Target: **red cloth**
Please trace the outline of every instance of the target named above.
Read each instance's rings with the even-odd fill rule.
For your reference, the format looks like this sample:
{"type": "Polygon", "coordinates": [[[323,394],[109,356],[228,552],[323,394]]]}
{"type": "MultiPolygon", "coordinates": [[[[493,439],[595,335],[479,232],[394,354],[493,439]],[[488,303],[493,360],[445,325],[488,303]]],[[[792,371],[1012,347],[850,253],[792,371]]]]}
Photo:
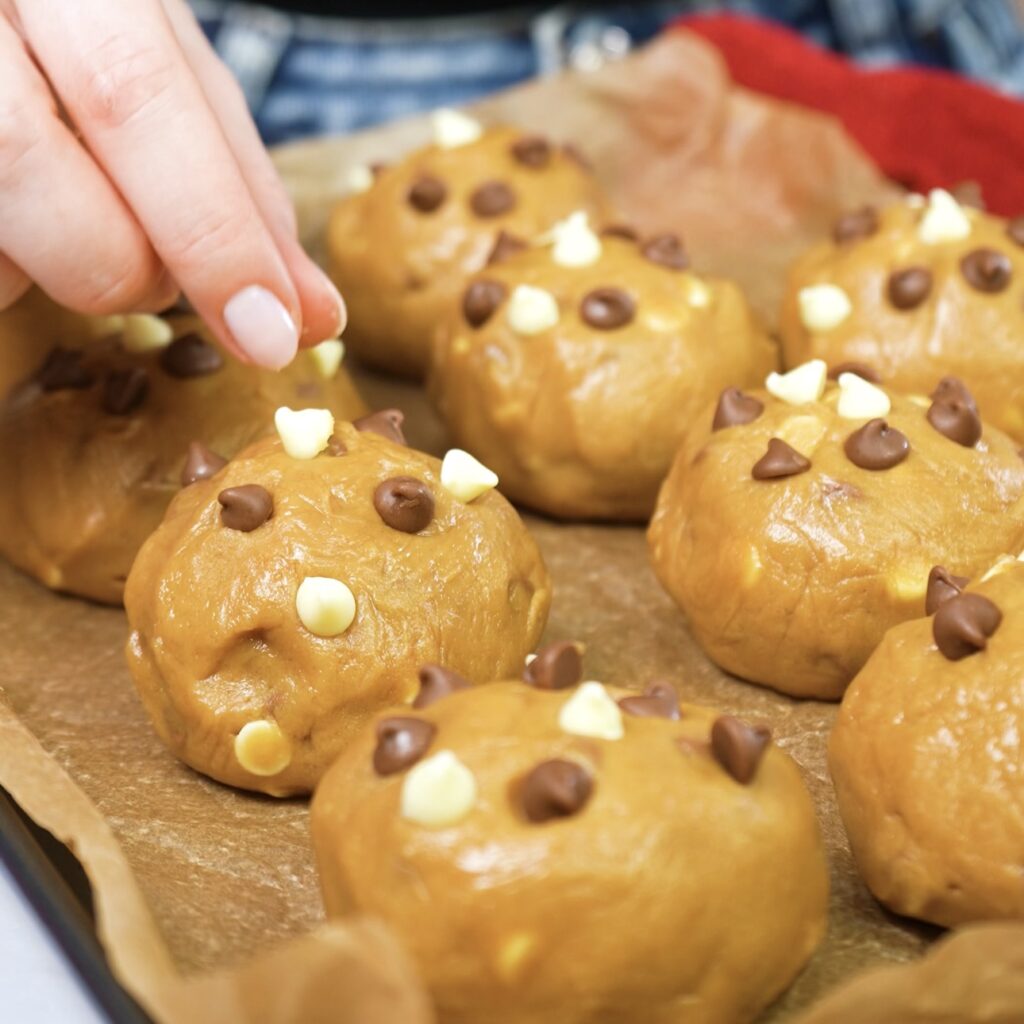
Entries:
{"type": "Polygon", "coordinates": [[[722,53],[734,81],[748,88],[836,115],[886,175],[919,192],[972,180],[979,182],[987,208],[1006,217],[1024,213],[1024,104],[950,72],[907,66],[881,70],[868,70],[811,43],[793,31],[770,22],[734,15],[697,16],[682,18],[674,24],[702,36],[722,53]]]}

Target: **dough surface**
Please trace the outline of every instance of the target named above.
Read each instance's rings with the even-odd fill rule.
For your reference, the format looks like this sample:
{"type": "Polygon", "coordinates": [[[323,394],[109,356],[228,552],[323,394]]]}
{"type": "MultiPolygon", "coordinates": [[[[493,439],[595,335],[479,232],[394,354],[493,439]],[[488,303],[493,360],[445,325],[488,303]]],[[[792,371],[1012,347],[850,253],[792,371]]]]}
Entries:
{"type": "Polygon", "coordinates": [[[700,278],[687,269],[685,253],[672,235],[639,241],[608,235],[599,238],[600,257],[583,267],[557,264],[557,246],[534,245],[476,274],[441,324],[430,383],[434,397],[456,443],[478,455],[501,476],[503,490],[511,499],[557,517],[646,521],[654,506],[657,492],[688,425],[727,384],[757,385],[776,364],[776,349],[757,326],[739,289],[728,280],[700,278]],[[541,289],[557,302],[558,320],[536,334],[516,328],[516,311],[523,299],[522,287],[541,289]],[[489,295],[495,305],[483,323],[473,326],[489,303],[481,307],[473,298],[489,295]],[[679,255],[675,266],[651,257],[671,250],[679,255]]]}
{"type": "Polygon", "coordinates": [[[185,488],[172,502],[164,522],[141,549],[128,581],[125,600],[131,633],[126,654],[137,688],[162,740],[186,763],[221,782],[278,796],[310,791],[331,762],[373,714],[416,693],[419,665],[442,660],[473,681],[512,671],[535,644],[546,622],[551,587],[539,551],[511,506],[493,489],[467,503],[454,498],[441,483],[439,461],[366,429],[337,422],[332,445],[313,458],[292,458],[277,439],[261,439],[212,477],[185,488]],[[394,505],[377,496],[382,484],[406,477],[428,491],[429,521],[424,524],[395,518],[394,505]],[[238,524],[223,506],[224,492],[256,487],[267,493],[263,504],[237,502],[238,524]],[[383,515],[407,528],[421,525],[415,534],[388,524],[383,515]]]}
{"type": "Polygon", "coordinates": [[[327,405],[340,417],[355,418],[366,410],[343,365],[328,379],[322,375],[310,350],[300,352],[293,364],[280,374],[243,365],[220,351],[195,315],[177,313],[164,318],[176,340],[144,351],[127,351],[117,318],[89,318],[71,314],[36,293],[28,316],[21,304],[0,315],[0,352],[32,353],[30,376],[12,389],[0,409],[0,554],[51,588],[113,604],[121,603],[125,578],[142,541],[158,526],[170,500],[179,490],[190,443],[199,441],[218,456],[229,457],[266,432],[277,406],[327,405]]]}
{"type": "Polygon", "coordinates": [[[948,636],[971,607],[918,619],[891,630],[847,690],[830,740],[829,761],[841,812],[859,868],[874,895],[893,911],[950,927],[984,919],[1024,919],[1024,882],[1020,856],[1024,845],[1024,758],[1020,736],[1024,735],[1024,563],[1008,560],[994,568],[998,575],[968,586],[965,595],[980,595],[995,605],[1002,617],[983,649],[952,661],[936,647],[936,634],[948,636]]]}
{"type": "Polygon", "coordinates": [[[890,406],[882,418],[890,430],[856,456],[881,455],[900,437],[909,446],[901,461],[887,468],[868,469],[854,463],[846,450],[852,434],[869,429],[870,419],[839,416],[842,389],[830,382],[820,400],[792,404],[761,391],[751,392],[757,418],[713,431],[711,409],[684,444],[661,491],[648,536],[655,573],[687,617],[691,629],[708,656],[726,671],[795,696],[837,699],[891,626],[922,614],[930,567],[940,563],[961,576],[982,572],[1002,551],[1017,550],[1024,539],[1024,462],[1007,436],[987,426],[973,447],[956,442],[932,425],[931,414],[949,431],[981,424],[961,399],[906,397],[871,387],[870,395],[890,406]],[[755,480],[756,468],[777,475],[755,480]],[[939,417],[945,412],[955,416],[952,427],[939,417]]]}
{"type": "Polygon", "coordinates": [[[753,1019],[797,975],[824,933],[828,886],[825,860],[812,804],[793,761],[770,743],[759,749],[748,784],[737,781],[710,750],[714,711],[683,703],[679,720],[658,716],[679,707],[676,696],[653,698],[661,710],[629,713],[616,707],[616,699],[649,700],[592,682],[552,692],[510,680],[454,693],[420,710],[391,710],[357,739],[326,775],[313,800],[311,826],[328,915],[370,911],[390,923],[419,964],[444,1024],[734,1024],[753,1019]],[[473,803],[451,824],[431,827],[405,816],[419,810],[420,776],[453,755],[473,784],[473,803]],[[419,758],[382,776],[375,766],[380,735],[398,715],[421,720],[419,758]],[[556,781],[538,794],[536,776],[552,762],[568,762],[575,788],[556,781]],[[606,726],[620,718],[618,740],[582,734],[598,720],[606,726]],[[583,690],[603,711],[580,711],[583,690]]]}
{"type": "MultiPolygon", "coordinates": [[[[384,370],[419,378],[426,373],[435,326],[447,309],[458,301],[466,276],[485,266],[500,230],[529,239],[576,210],[584,210],[599,221],[609,215],[610,206],[589,172],[561,147],[541,139],[548,156],[535,167],[516,158],[512,147],[537,136],[516,128],[501,126],[488,129],[477,141],[448,149],[432,144],[379,171],[369,188],[346,197],[333,210],[328,229],[329,270],[345,297],[349,316],[345,342],[361,360],[384,370]],[[484,185],[510,188],[514,205],[501,212],[482,215],[474,211],[474,196],[484,185]],[[441,188],[421,201],[424,206],[440,197],[437,207],[418,210],[409,197],[423,181],[435,181],[441,188]]],[[[502,209],[493,197],[507,194],[492,188],[486,210],[502,209]]]]}
{"type": "MultiPolygon", "coordinates": [[[[826,240],[805,254],[791,269],[780,322],[784,362],[790,367],[819,356],[831,365],[854,361],[872,366],[884,383],[904,392],[927,390],[940,376],[953,375],[963,379],[974,394],[985,420],[1024,444],[1024,221],[1010,222],[967,206],[959,207],[970,229],[965,237],[936,242],[922,241],[922,224],[930,205],[916,201],[900,203],[867,217],[860,230],[874,229],[842,241],[826,240]],[[800,290],[822,284],[837,285],[848,297],[852,307],[848,316],[835,326],[817,330],[808,328],[800,315],[800,290]],[[988,259],[989,274],[977,273],[984,263],[971,253],[994,252],[988,259]]],[[[837,231],[854,222],[848,217],[837,224],[837,231]]]]}

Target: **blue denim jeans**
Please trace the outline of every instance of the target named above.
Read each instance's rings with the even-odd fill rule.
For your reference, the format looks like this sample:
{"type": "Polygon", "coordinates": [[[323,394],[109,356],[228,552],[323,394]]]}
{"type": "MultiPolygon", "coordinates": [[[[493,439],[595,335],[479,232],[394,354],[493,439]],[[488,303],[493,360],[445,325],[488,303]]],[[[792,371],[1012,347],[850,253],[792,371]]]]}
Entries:
{"type": "Polygon", "coordinates": [[[820,43],[874,65],[912,62],[955,69],[1013,94],[1024,95],[1024,31],[1011,0],[701,0],[664,0],[604,5],[565,3],[515,12],[455,18],[373,22],[285,14],[267,7],[224,0],[193,0],[204,30],[241,84],[267,144],[320,133],[345,133],[442,105],[457,105],[565,66],[586,68],[616,58],[654,35],[679,14],[724,9],[772,18],[789,25],[820,43]]]}

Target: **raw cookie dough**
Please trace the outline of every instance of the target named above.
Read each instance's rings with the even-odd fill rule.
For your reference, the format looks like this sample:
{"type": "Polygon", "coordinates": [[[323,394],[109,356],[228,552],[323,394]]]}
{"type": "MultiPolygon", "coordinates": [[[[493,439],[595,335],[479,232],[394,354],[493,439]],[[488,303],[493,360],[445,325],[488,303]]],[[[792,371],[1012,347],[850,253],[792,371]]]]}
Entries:
{"type": "Polygon", "coordinates": [[[425,662],[444,661],[472,680],[484,681],[513,670],[536,642],[545,623],[552,589],[539,551],[512,507],[493,488],[493,476],[468,456],[438,460],[401,444],[400,413],[378,413],[352,424],[334,422],[326,410],[278,411],[279,439],[259,440],[214,476],[185,488],[171,504],[165,521],[141,549],[126,586],[125,604],[131,630],[127,656],[136,685],[162,739],[184,762],[222,782],[279,796],[310,791],[329,764],[374,713],[417,693],[417,669],[425,662]]]}
{"type": "Polygon", "coordinates": [[[529,239],[578,208],[601,220],[610,208],[593,177],[574,154],[536,134],[504,125],[483,130],[476,122],[463,117],[468,127],[461,136],[446,127],[453,112],[444,112],[435,120],[436,142],[389,167],[361,171],[365,178],[352,184],[362,188],[341,201],[332,212],[328,232],[331,273],[345,297],[348,309],[347,343],[360,359],[391,372],[420,377],[426,372],[436,322],[460,297],[466,275],[484,267],[501,231],[529,239]]]}
{"type": "Polygon", "coordinates": [[[1024,918],[1024,878],[1021,858],[1024,847],[1024,752],[1024,564],[1007,557],[993,567],[991,576],[960,591],[963,583],[938,570],[932,588],[933,615],[892,628],[846,692],[830,741],[829,761],[841,812],[859,868],[875,896],[893,911],[948,926],[985,919],[1024,918]]]}
{"type": "Polygon", "coordinates": [[[454,441],[477,455],[500,474],[504,493],[515,501],[563,518],[649,519],[661,483],[691,421],[728,384],[757,385],[776,364],[776,349],[756,324],[739,289],[728,280],[700,278],[688,269],[688,258],[677,236],[668,234],[642,239],[614,234],[598,235],[582,213],[565,220],[541,243],[513,253],[473,277],[441,325],[430,387],[454,441]]]}
{"type": "Polygon", "coordinates": [[[642,697],[547,668],[533,686],[509,680],[456,692],[416,709],[391,709],[365,730],[324,777],[312,804],[311,827],[328,915],[370,912],[390,924],[418,962],[443,1024],[738,1024],[752,1019],[792,981],[824,935],[828,889],[826,865],[813,806],[792,760],[769,742],[768,729],[679,702],[671,684],[654,683],[642,697]]]}
{"type": "Polygon", "coordinates": [[[664,586],[680,606],[704,651],[724,670],[795,696],[837,699],[891,625],[923,614],[929,570],[938,563],[963,576],[983,571],[1000,552],[1017,549],[1024,538],[1024,461],[1006,435],[981,423],[969,394],[953,379],[945,379],[929,397],[903,397],[848,373],[826,387],[824,363],[815,361],[767,380],[771,393],[727,391],[684,444],[663,487],[648,535],[654,568],[664,586]]]}
{"type": "Polygon", "coordinates": [[[969,385],[987,421],[1024,443],[1024,217],[1011,222],[961,204],[948,194],[938,189],[927,198],[915,196],[882,211],[867,208],[851,212],[836,222],[833,239],[810,250],[792,267],[781,316],[783,354],[787,367],[817,356],[833,365],[851,362],[865,363],[887,384],[901,390],[922,391],[943,375],[957,375],[969,385]]]}
{"type": "Polygon", "coordinates": [[[138,548],[159,523],[170,500],[180,490],[187,462],[197,467],[195,441],[218,457],[230,457],[265,432],[277,406],[327,405],[340,417],[357,417],[366,409],[338,358],[343,350],[339,341],[301,352],[291,366],[280,373],[244,366],[221,352],[195,315],[145,316],[91,318],[70,313],[35,293],[29,317],[21,304],[0,315],[0,350],[33,351],[30,376],[12,389],[0,409],[0,554],[49,587],[108,603],[121,603],[125,579],[138,548]]]}

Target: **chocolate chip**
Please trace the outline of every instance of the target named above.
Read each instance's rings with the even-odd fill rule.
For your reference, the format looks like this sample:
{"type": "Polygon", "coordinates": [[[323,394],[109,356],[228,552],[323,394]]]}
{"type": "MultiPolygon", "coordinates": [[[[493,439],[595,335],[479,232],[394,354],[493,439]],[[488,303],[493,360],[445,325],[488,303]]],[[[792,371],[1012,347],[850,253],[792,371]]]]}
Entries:
{"type": "Polygon", "coordinates": [[[126,415],[137,409],[145,400],[149,387],[149,377],[145,370],[139,367],[109,372],[104,381],[102,397],[102,408],[110,415],[126,415]]]}
{"type": "Polygon", "coordinates": [[[982,436],[982,425],[973,398],[964,386],[954,378],[945,378],[933,394],[933,401],[926,414],[927,421],[940,433],[954,442],[966,447],[973,447],[982,436]]]}
{"type": "Polygon", "coordinates": [[[398,531],[413,534],[425,529],[433,519],[435,503],[430,489],[421,481],[407,475],[384,480],[374,491],[373,504],[382,521],[391,528],[398,531]]]}
{"type": "Polygon", "coordinates": [[[1014,218],[1007,224],[1007,235],[1015,244],[1024,247],[1024,216],[1014,218]]]}
{"type": "Polygon", "coordinates": [[[325,449],[329,455],[337,457],[346,454],[348,449],[343,440],[333,433],[329,438],[325,449]]]}
{"type": "Polygon", "coordinates": [[[390,717],[382,720],[377,724],[376,732],[378,741],[373,754],[373,768],[379,776],[388,776],[409,767],[419,761],[429,748],[438,729],[433,723],[415,717],[390,717]]]}
{"type": "Polygon", "coordinates": [[[462,307],[464,316],[468,324],[474,328],[478,328],[488,321],[504,299],[507,293],[505,285],[499,282],[491,280],[479,280],[471,283],[464,293],[462,307]]]}
{"type": "Polygon", "coordinates": [[[836,222],[833,228],[833,239],[838,244],[844,244],[870,236],[877,232],[879,225],[879,217],[876,209],[871,206],[865,206],[841,216],[836,222]]]}
{"type": "Polygon", "coordinates": [[[423,174],[410,186],[407,196],[408,201],[415,210],[422,213],[430,213],[436,211],[444,202],[447,196],[447,187],[441,180],[431,175],[423,174]]]}
{"type": "Polygon", "coordinates": [[[588,772],[580,765],[567,760],[553,759],[539,764],[531,770],[523,780],[520,789],[520,802],[524,815],[530,822],[541,823],[557,818],[569,817],[581,811],[592,794],[593,782],[588,772]]]}
{"type": "Polygon", "coordinates": [[[189,443],[186,459],[181,476],[181,483],[184,488],[200,480],[204,480],[213,476],[227,464],[227,460],[197,441],[189,443]]]}
{"type": "Polygon", "coordinates": [[[811,465],[809,460],[781,439],[772,437],[769,441],[766,453],[752,468],[752,477],[757,480],[766,480],[787,477],[800,474],[808,470],[811,465]]]}
{"type": "Polygon", "coordinates": [[[642,695],[624,697],[617,702],[624,713],[639,717],[657,717],[677,720],[681,718],[677,693],[670,684],[662,682],[653,682],[644,691],[642,695]]]}
{"type": "Polygon", "coordinates": [[[641,247],[641,255],[651,262],[675,270],[684,270],[689,264],[689,260],[681,241],[677,235],[670,233],[666,233],[654,237],[646,241],[641,247]]]}
{"type": "Polygon", "coordinates": [[[605,226],[601,229],[600,234],[606,237],[617,237],[628,241],[635,242],[639,242],[639,235],[637,231],[629,225],[623,224],[613,224],[605,226]]]}
{"type": "Polygon", "coordinates": [[[510,148],[513,158],[522,165],[535,169],[546,167],[550,162],[552,150],[550,144],[547,139],[539,135],[528,135],[517,139],[510,148]]]}
{"type": "Polygon", "coordinates": [[[353,426],[357,431],[374,433],[402,446],[407,444],[402,428],[404,420],[404,415],[399,409],[384,409],[353,420],[353,426]]]}
{"type": "Polygon", "coordinates": [[[972,251],[962,258],[960,265],[961,271],[968,284],[980,291],[987,293],[997,293],[1003,290],[1009,285],[1012,274],[1012,264],[1006,255],[996,250],[984,248],[980,248],[972,251]]]}
{"type": "Polygon", "coordinates": [[[849,361],[836,364],[828,369],[828,379],[837,379],[842,373],[851,373],[865,380],[875,384],[881,383],[881,375],[871,366],[863,362],[849,361]]]}
{"type": "Polygon", "coordinates": [[[950,193],[961,205],[980,210],[986,209],[981,186],[977,180],[966,180],[958,183],[950,189],[950,193]]]}
{"type": "Polygon", "coordinates": [[[412,705],[415,709],[422,709],[427,707],[457,691],[468,689],[471,685],[465,678],[451,670],[435,664],[425,664],[420,669],[418,674],[420,689],[412,705]]]}
{"type": "Polygon", "coordinates": [[[218,495],[218,501],[221,505],[221,521],[225,527],[242,532],[252,532],[270,519],[273,513],[273,500],[271,494],[261,485],[249,484],[224,489],[218,495]]]}
{"type": "Polygon", "coordinates": [[[926,615],[933,615],[941,605],[960,594],[969,581],[968,577],[953,575],[944,566],[934,566],[928,576],[925,606],[926,615]]]}
{"type": "Polygon", "coordinates": [[[569,641],[556,641],[543,646],[526,667],[523,674],[524,681],[540,689],[549,690],[560,690],[574,686],[580,681],[582,674],[582,659],[578,645],[569,641]]]}
{"type": "Polygon", "coordinates": [[[940,605],[934,615],[932,631],[935,642],[940,652],[949,660],[954,661],[962,659],[986,648],[988,639],[997,631],[1002,619],[1002,613],[992,601],[982,595],[974,593],[962,593],[954,596],[940,605]]]}
{"type": "Polygon", "coordinates": [[[946,376],[941,379],[929,397],[936,401],[956,399],[961,401],[976,413],[978,412],[977,404],[972,394],[963,381],[959,378],[952,376],[946,376]]]}
{"type": "Polygon", "coordinates": [[[470,207],[477,216],[483,218],[489,218],[503,215],[513,209],[516,204],[515,192],[506,184],[499,181],[490,181],[482,184],[475,189],[470,197],[470,207]]]}
{"type": "Polygon", "coordinates": [[[904,461],[910,452],[910,443],[904,434],[889,425],[884,419],[874,418],[848,436],[844,445],[844,450],[847,457],[854,465],[867,470],[875,471],[889,469],[904,461]]]}
{"type": "Polygon", "coordinates": [[[732,716],[724,715],[715,720],[711,730],[711,751],[715,759],[735,781],[745,785],[752,781],[771,738],[771,731],[764,726],[750,724],[732,716]]]}
{"type": "Polygon", "coordinates": [[[36,374],[35,378],[42,390],[48,392],[64,390],[80,390],[90,388],[95,381],[95,375],[82,364],[84,353],[80,350],[71,350],[57,346],[50,351],[36,374]]]}
{"type": "Polygon", "coordinates": [[[582,169],[588,172],[592,170],[592,164],[588,157],[572,142],[563,144],[561,148],[564,155],[579,166],[582,169]]]}
{"type": "Polygon", "coordinates": [[[635,315],[635,302],[629,294],[621,289],[613,287],[600,287],[586,294],[580,304],[580,315],[583,321],[594,328],[602,330],[611,330],[620,328],[631,322],[635,315]]]}
{"type": "Polygon", "coordinates": [[[749,423],[755,420],[763,413],[764,405],[758,398],[744,394],[739,388],[732,387],[724,389],[721,394],[715,411],[712,426],[712,431],[749,423]]]}
{"type": "Polygon", "coordinates": [[[487,260],[487,266],[503,262],[512,255],[528,248],[527,241],[505,230],[500,230],[487,260]]]}
{"type": "Polygon", "coordinates": [[[177,338],[161,351],[159,359],[160,365],[166,373],[175,378],[186,379],[209,375],[219,370],[223,364],[223,357],[216,347],[206,341],[197,334],[193,333],[177,338]]]}
{"type": "Polygon", "coordinates": [[[931,271],[924,267],[916,266],[893,272],[889,277],[887,287],[887,295],[892,305],[899,310],[908,310],[916,307],[925,301],[931,290],[933,279],[931,271]]]}

